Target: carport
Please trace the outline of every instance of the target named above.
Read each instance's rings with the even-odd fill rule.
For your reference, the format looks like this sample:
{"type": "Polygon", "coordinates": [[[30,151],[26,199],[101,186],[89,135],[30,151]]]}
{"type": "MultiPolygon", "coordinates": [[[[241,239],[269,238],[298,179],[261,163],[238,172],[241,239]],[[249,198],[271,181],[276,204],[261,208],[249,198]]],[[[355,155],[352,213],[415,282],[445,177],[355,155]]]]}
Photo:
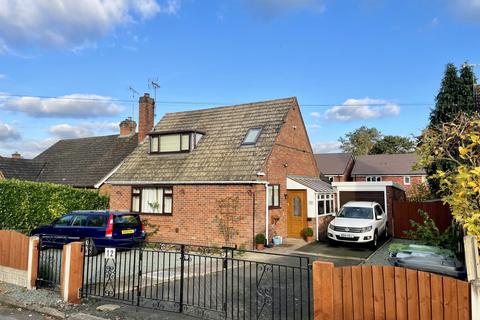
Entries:
{"type": "Polygon", "coordinates": [[[392,181],[372,182],[365,182],[333,182],[332,185],[335,191],[337,204],[338,208],[350,201],[373,201],[379,203],[387,214],[389,225],[391,226],[390,230],[393,230],[394,223],[393,218],[393,201],[405,201],[405,191],[400,185],[392,181]]]}

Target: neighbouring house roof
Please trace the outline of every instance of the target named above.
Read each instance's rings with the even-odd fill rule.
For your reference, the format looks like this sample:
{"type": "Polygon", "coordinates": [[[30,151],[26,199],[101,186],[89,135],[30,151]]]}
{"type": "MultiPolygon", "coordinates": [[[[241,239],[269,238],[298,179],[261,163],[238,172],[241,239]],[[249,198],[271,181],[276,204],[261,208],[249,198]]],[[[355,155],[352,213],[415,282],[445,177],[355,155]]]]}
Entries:
{"type": "Polygon", "coordinates": [[[240,105],[165,114],[155,127],[154,132],[189,131],[201,131],[204,135],[195,149],[188,153],[166,154],[148,154],[148,139],[141,143],[110,178],[109,183],[199,182],[234,181],[258,181],[262,177],[257,177],[257,173],[262,170],[275,142],[277,136],[290,109],[298,106],[296,98],[281,99],[240,105]],[[251,128],[263,128],[255,145],[241,146],[247,132],[251,128]]]}
{"type": "Polygon", "coordinates": [[[41,170],[44,164],[43,162],[35,160],[27,159],[17,159],[2,157],[0,155],[0,177],[7,179],[11,179],[30,180],[35,181],[41,170]]]}
{"type": "Polygon", "coordinates": [[[318,167],[321,173],[325,175],[342,175],[346,172],[348,164],[352,159],[352,153],[325,153],[323,154],[315,154],[314,156],[318,167]]]}
{"type": "Polygon", "coordinates": [[[316,191],[316,192],[327,193],[333,193],[333,189],[330,183],[328,183],[316,177],[315,177],[293,176],[288,176],[286,177],[297,182],[307,187],[316,191]]]}
{"type": "Polygon", "coordinates": [[[126,156],[132,152],[138,144],[138,134],[127,136],[114,135],[85,138],[60,140],[52,146],[36,157],[33,161],[44,163],[43,168],[35,180],[41,182],[47,182],[61,184],[67,184],[76,187],[92,187],[106,176],[124,160],[126,156]]]}
{"type": "Polygon", "coordinates": [[[359,175],[424,175],[427,173],[422,169],[412,169],[417,162],[417,158],[416,154],[380,154],[376,155],[365,155],[356,157],[354,166],[352,172],[352,176],[359,175]]]}

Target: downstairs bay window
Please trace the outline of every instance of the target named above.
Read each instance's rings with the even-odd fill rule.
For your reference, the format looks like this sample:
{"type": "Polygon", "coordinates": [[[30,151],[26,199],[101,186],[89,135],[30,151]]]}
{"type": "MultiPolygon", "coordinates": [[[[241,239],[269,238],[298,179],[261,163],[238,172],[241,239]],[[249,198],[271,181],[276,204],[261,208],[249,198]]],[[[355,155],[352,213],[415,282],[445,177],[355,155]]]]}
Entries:
{"type": "Polygon", "coordinates": [[[132,212],[135,212],[149,214],[163,214],[167,215],[172,214],[173,202],[173,194],[172,187],[133,187],[132,190],[132,212]]]}

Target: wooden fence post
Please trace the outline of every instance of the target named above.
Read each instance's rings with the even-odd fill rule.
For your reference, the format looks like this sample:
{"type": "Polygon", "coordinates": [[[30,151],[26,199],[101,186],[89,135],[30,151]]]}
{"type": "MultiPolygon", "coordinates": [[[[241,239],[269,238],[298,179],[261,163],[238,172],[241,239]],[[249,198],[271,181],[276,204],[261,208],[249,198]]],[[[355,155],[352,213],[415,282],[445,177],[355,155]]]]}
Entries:
{"type": "Polygon", "coordinates": [[[471,296],[471,309],[472,315],[471,319],[480,319],[480,261],[477,240],[477,238],[473,236],[465,236],[464,239],[465,259],[465,263],[467,271],[467,279],[470,284],[471,296]]]}
{"type": "Polygon", "coordinates": [[[80,290],[82,286],[83,276],[83,257],[82,242],[73,242],[63,246],[62,269],[60,283],[60,291],[62,298],[65,302],[77,304],[80,303],[80,290]]]}
{"type": "Polygon", "coordinates": [[[29,238],[28,256],[27,273],[27,289],[34,289],[36,286],[36,282],[38,271],[38,264],[39,252],[38,250],[39,238],[35,236],[29,238]]]}
{"type": "Polygon", "coordinates": [[[334,319],[333,279],[334,263],[315,261],[313,264],[313,294],[314,320],[334,319]]]}

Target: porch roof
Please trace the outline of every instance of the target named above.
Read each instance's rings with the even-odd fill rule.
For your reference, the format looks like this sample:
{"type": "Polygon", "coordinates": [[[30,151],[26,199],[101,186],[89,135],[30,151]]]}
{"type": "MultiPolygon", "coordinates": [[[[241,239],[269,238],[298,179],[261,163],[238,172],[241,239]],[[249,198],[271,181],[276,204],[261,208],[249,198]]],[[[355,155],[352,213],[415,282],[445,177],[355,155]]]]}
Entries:
{"type": "Polygon", "coordinates": [[[288,176],[286,177],[309,188],[314,190],[314,191],[322,193],[333,193],[334,191],[331,185],[317,177],[294,176],[293,176],[288,176]]]}

